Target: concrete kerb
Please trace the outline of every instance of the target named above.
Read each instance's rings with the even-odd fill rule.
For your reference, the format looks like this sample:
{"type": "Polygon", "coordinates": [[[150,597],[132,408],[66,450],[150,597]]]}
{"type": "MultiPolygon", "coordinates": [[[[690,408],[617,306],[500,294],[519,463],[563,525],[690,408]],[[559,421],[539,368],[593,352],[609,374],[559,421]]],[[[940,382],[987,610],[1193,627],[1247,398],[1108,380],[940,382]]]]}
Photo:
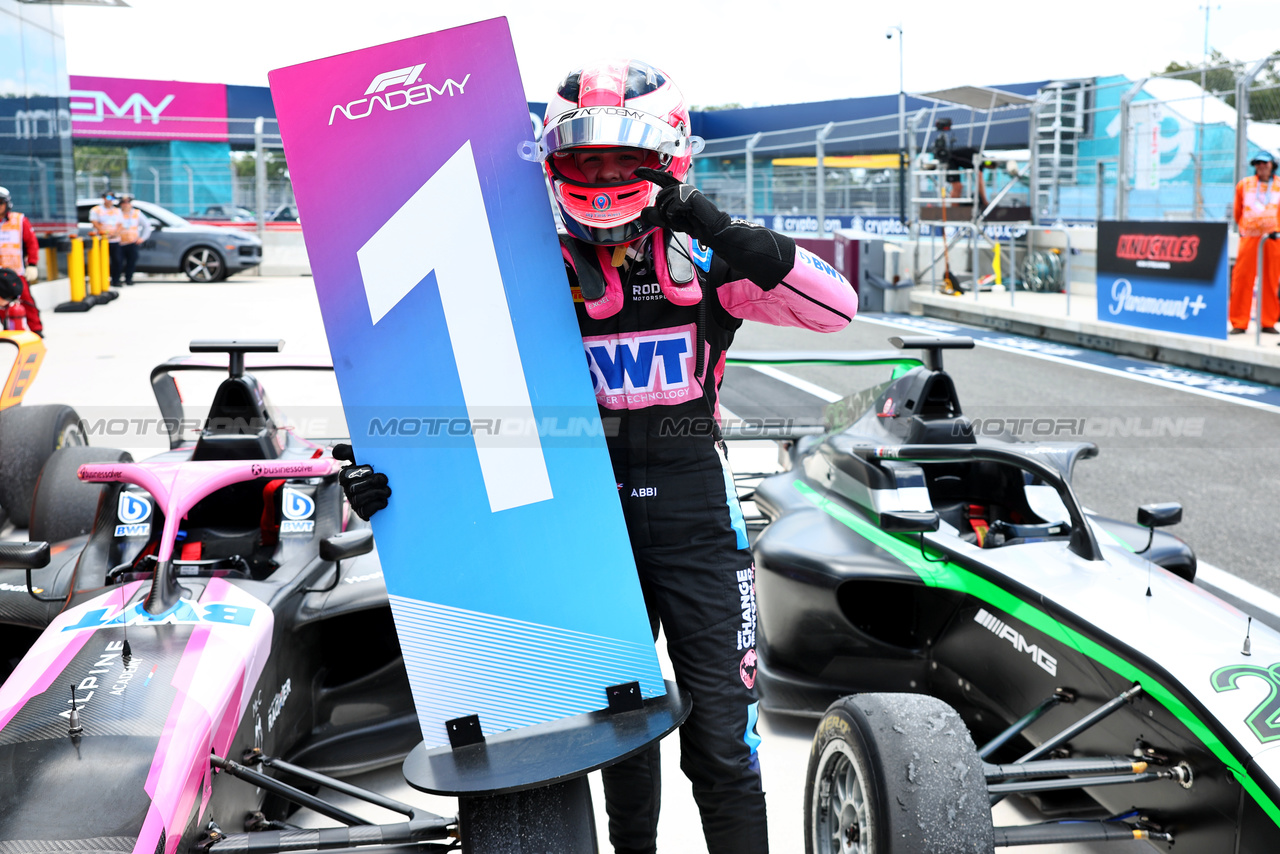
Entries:
{"type": "Polygon", "coordinates": [[[1023,292],[1014,296],[1025,305],[1008,306],[999,304],[1007,295],[984,294],[980,300],[974,300],[971,294],[961,297],[941,295],[917,288],[911,295],[913,313],[964,324],[989,328],[1014,334],[1097,350],[1274,385],[1280,385],[1280,350],[1274,337],[1263,336],[1264,347],[1252,346],[1253,335],[1243,336],[1248,342],[1223,341],[1132,327],[1090,319],[1096,311],[1094,299],[1080,294],[1073,304],[1073,317],[1064,316],[1059,307],[1057,315],[1026,305],[1023,292]]]}

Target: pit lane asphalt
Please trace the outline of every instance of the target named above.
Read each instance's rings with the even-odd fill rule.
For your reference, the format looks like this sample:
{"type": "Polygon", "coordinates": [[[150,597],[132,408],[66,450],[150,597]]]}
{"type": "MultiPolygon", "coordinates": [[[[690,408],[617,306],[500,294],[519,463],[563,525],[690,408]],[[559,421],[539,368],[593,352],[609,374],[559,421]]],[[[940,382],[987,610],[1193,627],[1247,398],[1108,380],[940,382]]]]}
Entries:
{"type": "MultiPolygon", "coordinates": [[[[1078,467],[1076,483],[1085,505],[1120,518],[1132,518],[1139,502],[1180,499],[1186,507],[1186,521],[1174,530],[1189,540],[1205,558],[1280,594],[1280,576],[1267,556],[1274,527],[1270,520],[1280,494],[1276,478],[1265,473],[1280,443],[1278,416],[1011,353],[978,350],[946,353],[946,368],[954,376],[966,415],[989,418],[1177,417],[1206,417],[1202,436],[1181,442],[1095,438],[1104,454],[1078,467]]],[[[286,354],[314,355],[328,352],[310,277],[271,278],[240,275],[220,284],[196,285],[166,277],[146,277],[112,303],[82,314],[45,313],[47,357],[25,403],[66,403],[85,411],[119,411],[131,417],[157,416],[148,378],[151,367],[172,356],[186,354],[189,341],[200,338],[284,338],[286,354]]],[[[765,714],[761,720],[761,758],[770,817],[770,848],[778,854],[803,851],[801,814],[806,764],[814,722],[765,714]]],[[[661,851],[695,854],[706,851],[689,785],[680,771],[677,739],[663,742],[664,804],[659,833],[661,851]]],[[[887,337],[900,332],[858,321],[847,330],[827,336],[748,323],[738,335],[736,349],[888,349],[887,337]]],[[[404,784],[396,767],[352,781],[450,816],[456,812],[455,801],[415,793],[404,784]]],[[[787,372],[843,395],[884,378],[884,369],[868,381],[844,369],[787,367],[787,372]]],[[[1102,847],[1046,846],[1035,850],[1067,854],[1089,851],[1151,851],[1141,842],[1102,847]]],[[[996,808],[996,824],[1032,822],[1010,799],[996,808]]],[[[601,849],[608,851],[603,802],[597,774],[592,776],[601,849]]],[[[166,447],[158,436],[142,445],[125,445],[142,458],[166,447]]],[[[815,414],[812,395],[793,400],[797,414],[815,414]]],[[[295,820],[310,827],[332,823],[304,810],[295,820]]],[[[357,808],[378,822],[400,820],[375,808],[357,808]]],[[[94,445],[114,444],[95,436],[94,445]]],[[[735,367],[728,382],[741,379],[735,367]]]]}

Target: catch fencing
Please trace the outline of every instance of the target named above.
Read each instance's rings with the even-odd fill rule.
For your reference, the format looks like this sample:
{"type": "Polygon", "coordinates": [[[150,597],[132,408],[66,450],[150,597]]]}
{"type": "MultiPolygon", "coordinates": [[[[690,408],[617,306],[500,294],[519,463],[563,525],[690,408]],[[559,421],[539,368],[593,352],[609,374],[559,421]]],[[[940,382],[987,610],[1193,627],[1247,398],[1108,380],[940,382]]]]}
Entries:
{"type": "MultiPolygon", "coordinates": [[[[1040,193],[1038,212],[1045,220],[1094,221],[1101,219],[1170,220],[1221,220],[1230,218],[1235,184],[1251,171],[1247,162],[1256,151],[1280,149],[1280,79],[1277,75],[1277,56],[1249,63],[1219,63],[1138,80],[1099,78],[1082,87],[1081,123],[1091,131],[1078,140],[1075,162],[1069,162],[1062,180],[1044,182],[1049,191],[1040,193]]],[[[1039,135],[1041,150],[1048,150],[1052,123],[1042,119],[1039,135]]]]}
{"type": "MultiPolygon", "coordinates": [[[[87,168],[78,168],[74,176],[74,188],[77,199],[96,198],[108,190],[131,193],[140,200],[156,203],[183,217],[250,220],[270,221],[274,215],[293,217],[296,211],[293,189],[286,172],[276,119],[264,118],[253,121],[227,122],[228,132],[220,137],[231,144],[227,154],[209,156],[206,147],[175,142],[170,145],[127,144],[123,158],[80,158],[87,168]]],[[[200,119],[162,116],[159,121],[192,123],[200,119]]]]}
{"type": "MultiPolygon", "coordinates": [[[[983,112],[909,95],[902,113],[708,141],[693,174],[700,189],[725,210],[765,221],[833,222],[840,217],[914,217],[912,200],[942,191],[932,174],[936,119],[952,118],[951,138],[957,146],[982,148],[1002,166],[1007,157],[1021,174],[1005,202],[1030,206],[1035,223],[1092,223],[1100,219],[1215,220],[1230,218],[1235,183],[1252,171],[1247,162],[1257,150],[1280,151],[1280,54],[1249,62],[1220,62],[1136,80],[1118,76],[1056,81],[1040,89],[1031,105],[983,112]],[[907,193],[900,191],[896,156],[901,147],[908,161],[907,193]]],[[[1011,170],[998,168],[988,172],[988,194],[994,196],[1010,179],[1011,170]]],[[[965,194],[972,192],[966,176],[965,194]]]]}
{"type": "MultiPolygon", "coordinates": [[[[831,227],[877,217],[914,221],[920,204],[944,192],[933,151],[940,118],[952,121],[947,135],[953,146],[980,149],[998,162],[987,174],[989,197],[1008,187],[1004,203],[1029,207],[1034,223],[1092,223],[1100,219],[1217,220],[1229,218],[1235,183],[1251,171],[1247,161],[1258,150],[1280,151],[1280,54],[1249,62],[1220,62],[1137,80],[1117,76],[1057,81],[1028,96],[1030,101],[985,111],[926,96],[904,96],[900,111],[873,117],[710,140],[695,162],[692,180],[723,210],[769,223],[790,223],[795,230],[824,233],[831,227]]],[[[294,204],[287,173],[268,173],[267,159],[282,158],[275,120],[241,121],[229,128],[230,158],[151,157],[144,146],[132,146],[126,163],[67,174],[57,159],[0,157],[0,171],[15,185],[35,219],[56,211],[69,186],[79,198],[99,196],[105,188],[131,192],[189,217],[201,217],[209,206],[230,204],[267,219],[281,207],[294,204]]],[[[965,178],[965,195],[973,194],[971,174],[965,178]]]]}
{"type": "MultiPolygon", "coordinates": [[[[252,156],[239,161],[235,158],[197,159],[151,158],[143,165],[110,170],[76,171],[75,184],[77,198],[96,198],[106,191],[128,192],[141,200],[158,204],[185,218],[200,218],[211,209],[240,209],[242,216],[256,217],[259,182],[254,174],[252,156]],[[245,168],[243,164],[249,165],[248,174],[242,174],[245,168]]],[[[280,208],[295,206],[291,182],[285,177],[266,180],[263,194],[267,219],[280,208]]]]}

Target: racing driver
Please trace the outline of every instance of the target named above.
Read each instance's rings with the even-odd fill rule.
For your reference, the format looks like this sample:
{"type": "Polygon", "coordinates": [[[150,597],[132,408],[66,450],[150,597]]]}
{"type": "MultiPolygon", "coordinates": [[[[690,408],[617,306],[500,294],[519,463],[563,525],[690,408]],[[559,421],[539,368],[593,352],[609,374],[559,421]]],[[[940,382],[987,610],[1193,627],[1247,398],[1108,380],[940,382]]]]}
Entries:
{"type": "MultiPolygon", "coordinates": [[[[606,430],[616,482],[654,634],[662,626],[679,686],[693,697],[693,711],[680,731],[681,767],[692,783],[710,854],[767,852],[766,812],[756,748],[754,569],[742,516],[719,434],[717,397],[729,345],[744,319],[827,332],[843,329],[856,312],[857,296],[843,276],[782,234],[731,218],[684,180],[702,140],[691,136],[689,114],[679,91],[665,73],[635,60],[592,64],[567,74],[548,106],[543,126],[544,166],[567,233],[560,240],[593,384],[606,430]]],[[[610,840],[617,854],[655,853],[660,794],[658,744],[603,771],[610,840]]],[[[341,478],[355,512],[365,517],[385,505],[390,492],[385,476],[363,466],[348,466],[341,478]]]]}

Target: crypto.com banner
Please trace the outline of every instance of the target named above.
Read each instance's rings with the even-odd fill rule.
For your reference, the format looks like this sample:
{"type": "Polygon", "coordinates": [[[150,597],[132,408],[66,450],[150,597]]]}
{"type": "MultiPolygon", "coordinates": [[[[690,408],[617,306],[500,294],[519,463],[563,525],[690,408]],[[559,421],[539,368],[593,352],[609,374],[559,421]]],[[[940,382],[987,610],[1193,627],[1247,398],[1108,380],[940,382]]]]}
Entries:
{"type": "Polygon", "coordinates": [[[1227,225],[1223,222],[1125,222],[1103,221],[1098,224],[1097,259],[1097,319],[1151,329],[1215,338],[1226,338],[1229,291],[1227,260],[1227,225]]]}
{"type": "Polygon", "coordinates": [[[178,140],[224,142],[228,141],[226,85],[215,84],[82,76],[71,75],[70,109],[73,139],[106,138],[136,140],[178,140]]]}
{"type": "Polygon", "coordinates": [[[664,694],[540,166],[517,155],[532,128],[506,20],[500,18],[273,71],[269,77],[337,379],[357,459],[387,473],[395,494],[372,521],[426,744],[448,744],[444,722],[474,713],[486,735],[604,708],[606,687],[639,679],[645,698],[664,694]]]}

